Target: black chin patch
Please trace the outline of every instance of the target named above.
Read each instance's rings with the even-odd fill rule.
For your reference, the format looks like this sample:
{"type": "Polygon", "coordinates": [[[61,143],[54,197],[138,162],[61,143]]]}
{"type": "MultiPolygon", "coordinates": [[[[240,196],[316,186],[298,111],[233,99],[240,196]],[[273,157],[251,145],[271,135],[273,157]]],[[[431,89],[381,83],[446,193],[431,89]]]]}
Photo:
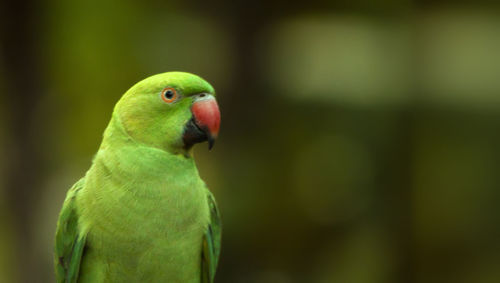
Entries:
{"type": "Polygon", "coordinates": [[[184,128],[183,138],[184,146],[185,148],[189,148],[193,146],[194,144],[206,141],[208,140],[208,136],[204,130],[200,129],[200,128],[192,117],[186,124],[184,128]]]}

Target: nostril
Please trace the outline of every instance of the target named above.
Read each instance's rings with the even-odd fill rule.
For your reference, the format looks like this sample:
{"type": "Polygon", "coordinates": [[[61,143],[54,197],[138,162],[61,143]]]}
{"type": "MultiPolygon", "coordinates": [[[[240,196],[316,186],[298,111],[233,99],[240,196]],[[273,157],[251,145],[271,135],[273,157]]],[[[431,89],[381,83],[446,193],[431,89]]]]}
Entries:
{"type": "Polygon", "coordinates": [[[198,96],[200,97],[205,97],[207,95],[203,93],[198,96]]]}

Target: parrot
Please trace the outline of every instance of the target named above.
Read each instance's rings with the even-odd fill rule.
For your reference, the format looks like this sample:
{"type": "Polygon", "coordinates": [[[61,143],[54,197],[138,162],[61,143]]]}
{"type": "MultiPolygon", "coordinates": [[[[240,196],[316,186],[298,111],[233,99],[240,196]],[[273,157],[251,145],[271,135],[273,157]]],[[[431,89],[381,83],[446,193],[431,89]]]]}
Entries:
{"type": "Polygon", "coordinates": [[[68,191],[58,218],[55,239],[54,263],[57,282],[192,282],[213,283],[220,253],[221,237],[221,220],[215,199],[200,176],[193,157],[193,145],[207,141],[210,150],[219,132],[220,113],[213,86],[199,76],[185,72],[166,72],[149,77],[137,83],[124,93],[114,107],[109,124],[104,131],[101,143],[88,171],[68,191]]]}

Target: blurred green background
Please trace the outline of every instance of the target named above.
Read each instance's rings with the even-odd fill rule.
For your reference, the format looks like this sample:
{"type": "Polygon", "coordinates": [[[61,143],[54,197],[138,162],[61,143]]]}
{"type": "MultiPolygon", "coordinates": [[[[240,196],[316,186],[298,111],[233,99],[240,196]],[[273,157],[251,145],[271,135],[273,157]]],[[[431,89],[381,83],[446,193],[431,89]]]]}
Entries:
{"type": "Polygon", "coordinates": [[[202,1],[4,0],[0,7],[0,161],[0,282],[53,282],[52,247],[57,216],[68,188],[87,171],[117,99],[134,83],[150,75],[171,70],[189,71],[204,77],[215,86],[222,113],[221,133],[214,149],[209,153],[204,145],[195,148],[199,171],[217,197],[224,222],[223,244],[217,282],[261,282],[265,283],[314,282],[368,283],[373,282],[500,282],[500,147],[500,5],[493,1],[323,1],[202,1]]]}

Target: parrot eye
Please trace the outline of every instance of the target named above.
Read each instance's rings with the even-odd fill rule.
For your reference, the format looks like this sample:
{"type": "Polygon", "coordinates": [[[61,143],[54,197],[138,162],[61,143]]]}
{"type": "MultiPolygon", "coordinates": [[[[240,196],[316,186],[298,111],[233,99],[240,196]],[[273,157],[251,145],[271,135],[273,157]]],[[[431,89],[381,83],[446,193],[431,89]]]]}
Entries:
{"type": "Polygon", "coordinates": [[[171,103],[175,101],[177,98],[178,97],[177,92],[174,88],[168,87],[164,89],[163,89],[161,93],[161,97],[163,101],[167,103],[171,103]]]}

